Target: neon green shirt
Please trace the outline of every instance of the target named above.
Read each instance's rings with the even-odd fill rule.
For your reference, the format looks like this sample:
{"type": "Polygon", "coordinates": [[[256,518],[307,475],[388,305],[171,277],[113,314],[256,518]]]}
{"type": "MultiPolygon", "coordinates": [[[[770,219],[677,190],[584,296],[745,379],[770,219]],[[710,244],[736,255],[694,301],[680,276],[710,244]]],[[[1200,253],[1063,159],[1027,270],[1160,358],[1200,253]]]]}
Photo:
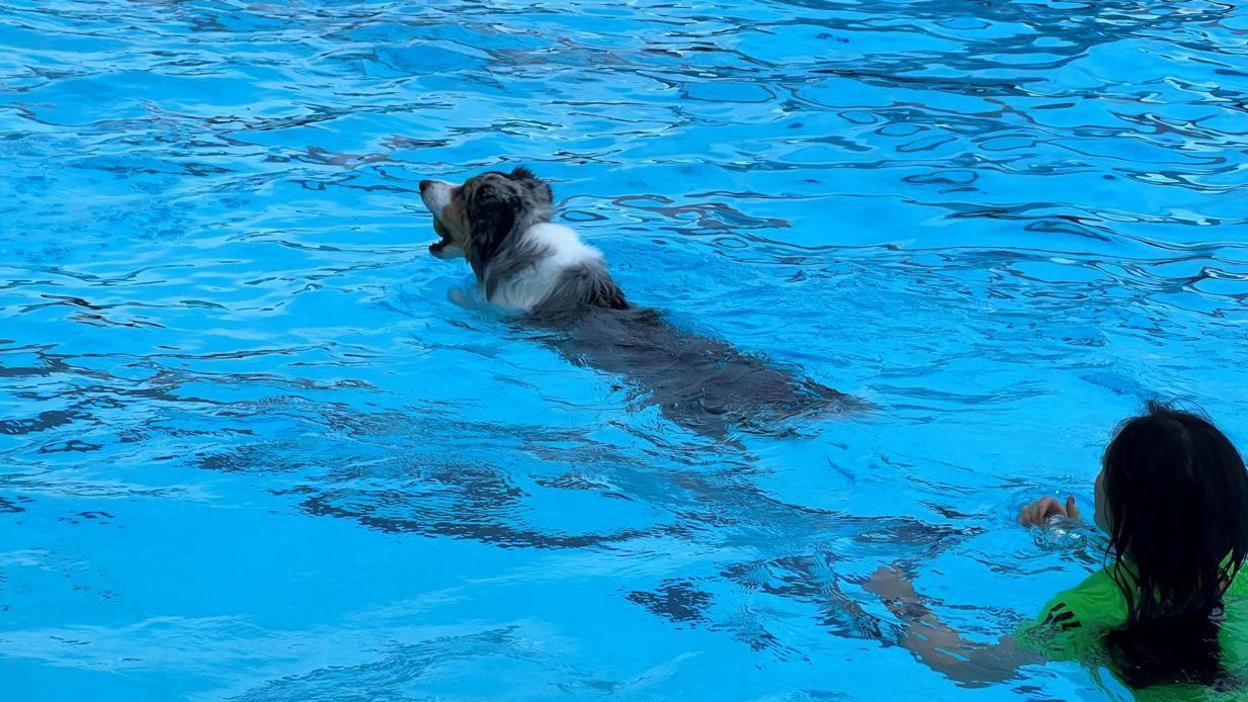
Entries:
{"type": "MultiPolygon", "coordinates": [[[[1073,660],[1095,668],[1109,665],[1102,642],[1106,634],[1126,624],[1128,617],[1128,603],[1112,577],[1118,567],[1112,566],[1093,574],[1078,586],[1058,594],[1043,609],[1035,620],[1023,626],[1015,637],[1024,647],[1043,653],[1047,659],[1055,661],[1073,660]]],[[[1225,617],[1219,631],[1223,668],[1230,676],[1248,679],[1248,577],[1243,574],[1247,567],[1237,574],[1224,596],[1225,617]]],[[[1195,685],[1158,685],[1134,692],[1139,701],[1210,702],[1248,699],[1248,687],[1230,692],[1215,691],[1195,685]]]]}

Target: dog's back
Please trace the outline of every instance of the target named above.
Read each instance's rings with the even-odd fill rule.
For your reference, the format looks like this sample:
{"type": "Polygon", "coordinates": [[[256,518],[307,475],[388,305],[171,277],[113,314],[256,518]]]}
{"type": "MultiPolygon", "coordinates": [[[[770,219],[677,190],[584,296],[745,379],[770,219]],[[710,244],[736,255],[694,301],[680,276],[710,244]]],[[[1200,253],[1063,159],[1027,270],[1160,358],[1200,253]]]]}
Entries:
{"type": "Polygon", "coordinates": [[[615,283],[600,261],[589,261],[562,270],[550,293],[533,311],[535,318],[552,322],[564,316],[568,321],[583,314],[585,310],[599,308],[621,310],[629,308],[622,291],[615,283]]]}
{"type": "Polygon", "coordinates": [[[763,356],[745,353],[725,341],[691,333],[669,323],[655,310],[631,306],[607,270],[601,254],[589,247],[583,247],[590,255],[581,254],[579,239],[568,229],[564,240],[556,243],[546,236],[524,237],[505,256],[513,262],[510,266],[493,268],[487,274],[487,288],[494,274],[508,272],[518,280],[544,279],[545,296],[531,308],[526,320],[558,332],[549,340],[570,362],[626,377],[646,403],[656,405],[665,417],[698,433],[719,438],[734,428],[760,433],[785,431],[785,421],[795,416],[843,409],[853,403],[849,397],[800,375],[796,370],[778,366],[763,356]],[[575,257],[565,254],[572,241],[575,257]],[[543,264],[563,258],[557,267],[543,264]]]}
{"type": "MultiPolygon", "coordinates": [[[[799,371],[779,366],[763,356],[745,353],[722,340],[691,333],[669,323],[656,310],[626,306],[618,295],[620,306],[587,304],[559,306],[536,312],[530,319],[543,326],[557,328],[557,334],[547,340],[573,363],[625,377],[648,403],[656,406],[665,417],[702,435],[722,437],[733,427],[753,433],[786,432],[785,421],[799,415],[812,415],[848,409],[855,403],[850,397],[800,375],[799,371]]],[[[617,299],[610,291],[603,291],[606,300],[617,299]]]]}

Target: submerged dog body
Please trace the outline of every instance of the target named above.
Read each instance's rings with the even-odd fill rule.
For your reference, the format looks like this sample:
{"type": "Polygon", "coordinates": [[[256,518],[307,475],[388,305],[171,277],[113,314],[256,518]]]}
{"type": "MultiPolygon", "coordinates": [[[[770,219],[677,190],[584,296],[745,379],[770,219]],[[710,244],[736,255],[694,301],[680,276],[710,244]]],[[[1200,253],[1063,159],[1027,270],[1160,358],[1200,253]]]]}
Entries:
{"type": "Polygon", "coordinates": [[[430,180],[420,182],[421,198],[434,216],[434,228],[442,238],[429,247],[431,254],[444,259],[467,258],[488,302],[525,314],[527,320],[541,327],[559,329],[561,336],[543,339],[572,362],[627,377],[668,418],[699,433],[722,437],[731,425],[766,431],[766,424],[797,414],[850,405],[848,397],[758,356],[741,352],[724,341],[685,332],[667,323],[657,311],[631,306],[608,272],[601,252],[583,243],[572,229],[553,222],[552,189],[527,169],[518,168],[507,174],[489,171],[458,185],[430,180]]]}

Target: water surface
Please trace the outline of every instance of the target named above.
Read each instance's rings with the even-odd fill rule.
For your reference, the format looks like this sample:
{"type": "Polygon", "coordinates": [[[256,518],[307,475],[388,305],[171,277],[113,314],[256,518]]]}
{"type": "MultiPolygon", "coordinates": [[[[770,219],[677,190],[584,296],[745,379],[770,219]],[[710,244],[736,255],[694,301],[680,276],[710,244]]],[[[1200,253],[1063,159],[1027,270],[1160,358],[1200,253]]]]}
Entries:
{"type": "Polygon", "coordinates": [[[666,3],[73,2],[0,0],[0,671],[9,700],[885,699],[1124,700],[1122,689],[1071,664],[1036,667],[1009,684],[966,690],[918,665],[896,641],[896,620],[857,583],[882,563],[907,562],[943,617],[983,641],[1004,633],[1095,565],[1095,550],[1039,538],[1012,526],[1024,499],[1073,491],[1085,504],[1111,426],[1153,395],[1190,398],[1248,446],[1246,343],[1248,13],[1229,3],[861,1],[666,3]],[[705,436],[668,420],[623,376],[572,364],[526,329],[447,299],[471,274],[425,253],[433,234],[416,183],[525,164],[553,182],[563,220],[604,251],[628,296],[685,328],[760,353],[873,405],[868,414],[795,419],[774,431],[705,436]]]}

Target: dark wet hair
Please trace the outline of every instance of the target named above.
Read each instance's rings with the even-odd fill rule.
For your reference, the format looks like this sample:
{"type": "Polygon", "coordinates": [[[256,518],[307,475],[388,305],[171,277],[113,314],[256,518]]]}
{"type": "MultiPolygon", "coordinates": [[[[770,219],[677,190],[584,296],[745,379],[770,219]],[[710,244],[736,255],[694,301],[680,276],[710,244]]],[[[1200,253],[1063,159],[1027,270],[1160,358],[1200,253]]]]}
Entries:
{"type": "Polygon", "coordinates": [[[1128,624],[1106,636],[1107,649],[1125,683],[1137,689],[1171,681],[1213,685],[1224,677],[1217,634],[1222,616],[1222,597],[1248,556],[1248,475],[1240,455],[1228,438],[1204,417],[1157,402],[1149,402],[1146,413],[1124,422],[1104,455],[1103,485],[1111,551],[1115,560],[1114,579],[1128,602],[1128,624]]]}

